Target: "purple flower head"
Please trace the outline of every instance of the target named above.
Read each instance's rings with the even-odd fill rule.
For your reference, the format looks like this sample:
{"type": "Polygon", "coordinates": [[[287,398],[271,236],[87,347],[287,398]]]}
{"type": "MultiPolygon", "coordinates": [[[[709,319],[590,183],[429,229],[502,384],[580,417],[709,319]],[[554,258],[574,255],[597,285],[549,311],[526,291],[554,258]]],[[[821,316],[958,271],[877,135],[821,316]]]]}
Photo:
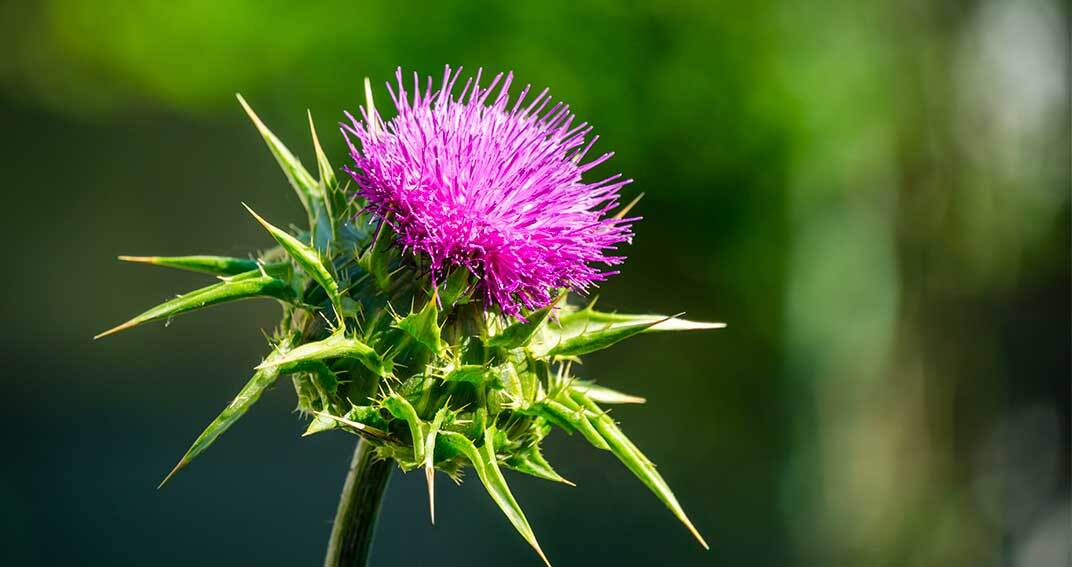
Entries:
{"type": "Polygon", "coordinates": [[[370,211],[391,226],[404,250],[428,256],[434,278],[453,268],[465,268],[476,277],[488,307],[497,304],[503,313],[519,317],[522,308],[534,309],[550,304],[557,287],[580,292],[618,272],[602,270],[594,265],[614,266],[625,259],[612,254],[618,244],[630,240],[632,218],[618,219],[608,215],[618,204],[619,190],[631,181],[618,175],[586,184],[581,175],[612,157],[609,152],[583,164],[582,159],[599,136],[586,139],[593,129],[586,123],[576,124],[567,104],[550,104],[547,88],[526,103],[527,85],[511,104],[508,92],[513,73],[496,75],[487,88],[480,86],[481,71],[467,80],[457,97],[453,92],[461,71],[446,67],[440,89],[433,92],[430,76],[423,91],[414,73],[412,95],[406,90],[401,69],[397,70],[397,91],[387,84],[398,115],[387,122],[363,109],[361,121],[348,114],[352,124],[342,125],[355,166],[348,169],[370,211]]]}

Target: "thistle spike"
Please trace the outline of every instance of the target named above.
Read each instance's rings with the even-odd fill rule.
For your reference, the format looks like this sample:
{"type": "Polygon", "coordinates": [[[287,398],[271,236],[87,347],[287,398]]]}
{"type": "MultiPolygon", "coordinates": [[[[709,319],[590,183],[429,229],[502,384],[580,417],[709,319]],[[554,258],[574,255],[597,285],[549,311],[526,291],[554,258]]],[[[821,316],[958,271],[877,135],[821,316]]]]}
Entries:
{"type": "Polygon", "coordinates": [[[255,212],[243,202],[243,207],[263,226],[297,264],[301,266],[327,293],[334,309],[339,328],[345,328],[345,322],[341,305],[341,292],[337,283],[322,261],[318,252],[303,243],[293,236],[269,223],[255,212]]]}
{"type": "MultiPolygon", "coordinates": [[[[258,370],[249,381],[221,413],[206,427],[179,461],[160,483],[157,488],[161,488],[182,469],[202,453],[247,412],[267,388],[273,384],[278,377],[279,373],[273,369],[258,370]]],[[[279,356],[279,350],[275,349],[267,359],[279,356]]]]}
{"type": "Polygon", "coordinates": [[[175,257],[147,256],[117,256],[120,261],[143,263],[220,276],[232,276],[258,269],[258,263],[254,260],[220,256],[202,255],[175,257]]]}
{"type": "Polygon", "coordinates": [[[434,468],[429,462],[424,468],[428,494],[430,521],[433,526],[435,523],[435,515],[434,468]]]}
{"type": "Polygon", "coordinates": [[[216,304],[258,297],[268,297],[290,302],[297,300],[291,287],[281,280],[268,276],[243,278],[235,278],[198,289],[156,306],[123,323],[93,336],[94,340],[149,322],[165,319],[216,304]]]}

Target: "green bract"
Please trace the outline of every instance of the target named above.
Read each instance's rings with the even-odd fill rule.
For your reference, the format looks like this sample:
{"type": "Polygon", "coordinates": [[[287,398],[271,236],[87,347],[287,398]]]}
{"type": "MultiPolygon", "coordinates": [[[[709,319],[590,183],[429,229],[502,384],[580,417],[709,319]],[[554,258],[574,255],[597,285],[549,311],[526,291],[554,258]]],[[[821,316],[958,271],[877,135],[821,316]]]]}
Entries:
{"type": "Polygon", "coordinates": [[[422,467],[427,477],[434,520],[434,470],[439,470],[459,481],[462,469],[472,467],[494,501],[525,540],[545,559],[532,529],[507,484],[503,468],[570,485],[541,455],[540,443],[553,427],[580,434],[597,448],[610,451],[657,496],[706,548],[705,543],[654,466],[598,404],[641,403],[645,400],[574,378],[570,367],[578,357],[643,333],[720,328],[723,324],[694,322],[672,317],[608,313],[571,305],[564,294],[551,306],[528,314],[522,322],[487,310],[472,293],[471,275],[459,269],[435,289],[419,259],[402,257],[395,248],[387,225],[358,212],[362,204],[349,200],[322,151],[310,118],[319,178],[310,173],[239,97],[305,208],[309,229],[292,235],[249,211],[279,246],[250,259],[209,256],[167,257],[119,257],[126,260],[212,274],[220,280],[155,307],[97,337],[211,305],[250,298],[269,298],[281,303],[283,314],[264,359],[248,383],[218,417],[200,435],[164,482],[203,452],[256,402],[262,392],[279,379],[288,376],[296,389],[299,410],[311,420],[305,435],[336,429],[362,436],[375,447],[378,457],[395,461],[404,471],[422,467]]]}

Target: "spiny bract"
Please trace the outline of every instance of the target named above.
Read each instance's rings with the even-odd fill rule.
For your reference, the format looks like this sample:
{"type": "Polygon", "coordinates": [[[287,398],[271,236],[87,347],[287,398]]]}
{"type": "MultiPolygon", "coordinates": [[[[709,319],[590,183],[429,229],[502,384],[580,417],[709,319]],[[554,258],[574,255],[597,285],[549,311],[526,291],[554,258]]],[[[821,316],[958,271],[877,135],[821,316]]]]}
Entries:
{"type": "MultiPolygon", "coordinates": [[[[335,429],[357,434],[376,447],[378,456],[396,461],[402,469],[424,468],[431,496],[435,469],[457,480],[470,465],[497,505],[527,542],[546,560],[500,469],[504,468],[571,485],[550,466],[540,452],[540,443],[553,427],[579,433],[595,447],[612,452],[707,546],[656,469],[598,404],[637,403],[645,400],[575,379],[570,367],[579,357],[642,333],[719,328],[722,324],[693,322],[671,317],[609,313],[569,304],[565,289],[543,290],[552,299],[544,304],[537,290],[503,292],[522,303],[541,302],[540,309],[512,310],[487,283],[488,266],[482,273],[466,262],[450,262],[420,244],[419,236],[404,236],[414,227],[381,221],[396,205],[369,206],[377,187],[371,180],[355,198],[341,186],[319,143],[310,117],[317,167],[316,177],[273,135],[239,95],[242,104],[278,162],[307,212],[309,230],[290,234],[249,211],[279,245],[249,259],[209,256],[119,258],[215,275],[219,282],[167,301],[97,337],[219,303],[258,297],[278,300],[284,312],[271,340],[271,349],[246,386],[196,440],[164,482],[199,455],[243,415],[278,378],[290,377],[297,394],[299,410],[312,419],[305,435],[335,429]]],[[[593,199],[578,206],[599,218],[619,182],[602,182],[593,199]]],[[[551,120],[542,135],[569,139],[562,124],[551,120]]],[[[569,288],[584,282],[563,276],[537,282],[569,288]]],[[[626,224],[611,222],[606,227],[615,242],[627,234],[626,224]]],[[[359,134],[367,155],[376,133],[357,125],[359,134]]],[[[365,117],[376,117],[367,79],[365,117]]],[[[381,173],[364,169],[353,174],[368,181],[381,173]]],[[[580,184],[578,171],[561,179],[565,184],[580,184]]],[[[502,93],[488,112],[502,113],[502,93]]],[[[490,88],[472,96],[485,99],[490,88]]],[[[372,168],[368,159],[356,165],[372,168]]]]}

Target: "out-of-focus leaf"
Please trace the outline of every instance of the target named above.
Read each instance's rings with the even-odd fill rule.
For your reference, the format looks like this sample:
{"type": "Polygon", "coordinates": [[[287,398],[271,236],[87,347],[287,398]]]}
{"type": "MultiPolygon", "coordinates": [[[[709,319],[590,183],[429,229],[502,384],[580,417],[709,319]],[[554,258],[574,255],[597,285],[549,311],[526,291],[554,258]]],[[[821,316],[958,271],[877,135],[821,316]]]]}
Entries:
{"type": "MultiPolygon", "coordinates": [[[[245,413],[259,398],[264,391],[275,382],[279,375],[277,368],[267,368],[256,371],[250,380],[224,410],[210,423],[176,465],[160,484],[158,488],[168,482],[174,475],[207,449],[245,413]]],[[[278,348],[265,360],[271,360],[280,356],[280,352],[278,348]]]]}
{"type": "Polygon", "coordinates": [[[386,291],[390,286],[390,275],[388,268],[392,255],[396,253],[395,248],[391,246],[392,233],[385,220],[381,220],[376,234],[372,243],[361,254],[358,259],[358,264],[372,276],[381,291],[386,291]]]}
{"type": "Polygon", "coordinates": [[[396,326],[404,331],[436,355],[442,353],[441,327],[438,322],[439,311],[436,305],[436,299],[434,296],[420,311],[411,313],[396,323],[396,326]]]}
{"type": "Polygon", "coordinates": [[[286,353],[282,357],[272,360],[266,360],[259,368],[274,366],[279,366],[283,372],[302,367],[300,365],[311,361],[324,360],[335,358],[352,358],[358,360],[367,368],[379,376],[384,376],[390,373],[390,362],[385,360],[370,347],[359,340],[348,337],[340,330],[323,340],[302,345],[286,353]]]}
{"type": "Polygon", "coordinates": [[[368,127],[370,135],[374,138],[379,134],[381,127],[381,120],[377,112],[374,100],[370,78],[364,77],[364,88],[366,100],[366,115],[368,118],[368,127]]]}
{"type": "Polygon", "coordinates": [[[445,375],[444,381],[449,382],[466,382],[477,385],[481,385],[487,383],[496,381],[494,374],[489,368],[479,365],[463,365],[455,368],[445,375]]]}
{"type": "Polygon", "coordinates": [[[345,327],[339,286],[322,261],[318,252],[300,241],[293,236],[269,223],[247,206],[243,205],[286,251],[291,258],[315,281],[325,290],[335,310],[338,323],[341,328],[345,327]]]}
{"type": "Polygon", "coordinates": [[[124,323],[95,336],[96,339],[148,322],[169,318],[187,312],[215,304],[258,297],[268,297],[291,302],[297,300],[293,289],[284,281],[268,276],[260,276],[243,279],[230,279],[190,292],[152,308],[124,323]]]}
{"type": "Polygon", "coordinates": [[[534,549],[543,561],[550,567],[550,563],[540,547],[534,533],[518,503],[511,493],[498,465],[494,443],[495,427],[485,429],[483,445],[479,449],[467,438],[459,433],[443,430],[439,435],[444,442],[449,444],[458,452],[464,455],[471,461],[478,476],[489,494],[515,528],[534,549]]]}
{"type": "Polygon", "coordinates": [[[171,257],[149,256],[118,256],[119,260],[130,262],[144,263],[190,271],[223,276],[232,276],[258,269],[258,263],[254,260],[220,256],[204,255],[193,255],[191,256],[171,257]]]}
{"type": "Polygon", "coordinates": [[[589,382],[575,382],[570,383],[569,388],[573,391],[579,392],[584,394],[597,403],[620,404],[641,404],[646,403],[646,399],[644,398],[627,394],[589,382]]]}
{"type": "Polygon", "coordinates": [[[571,396],[589,410],[588,418],[605,441],[612,453],[672,511],[706,550],[710,548],[686,514],[669,487],[652,462],[627,438],[614,421],[593,402],[583,394],[575,392],[571,396]]]}
{"type": "Polygon", "coordinates": [[[446,281],[439,288],[438,293],[443,305],[446,310],[460,301],[469,286],[470,274],[468,270],[462,267],[457,267],[448,275],[446,281]]]}

